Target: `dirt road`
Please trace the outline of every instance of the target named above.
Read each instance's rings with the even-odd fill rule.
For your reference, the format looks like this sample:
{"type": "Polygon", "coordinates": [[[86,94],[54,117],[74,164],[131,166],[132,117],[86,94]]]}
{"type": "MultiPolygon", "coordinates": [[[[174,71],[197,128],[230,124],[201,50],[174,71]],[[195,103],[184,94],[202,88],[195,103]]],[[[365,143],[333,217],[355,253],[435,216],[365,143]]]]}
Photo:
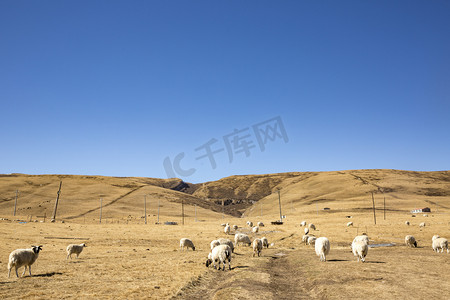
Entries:
{"type": "Polygon", "coordinates": [[[248,251],[244,254],[240,254],[240,249],[238,248],[233,256],[232,266],[232,270],[220,271],[211,268],[206,274],[192,281],[179,291],[179,293],[171,299],[307,299],[311,297],[306,288],[307,283],[302,278],[301,271],[292,265],[289,257],[298,255],[295,250],[285,249],[264,249],[261,257],[253,257],[249,256],[248,251]]]}

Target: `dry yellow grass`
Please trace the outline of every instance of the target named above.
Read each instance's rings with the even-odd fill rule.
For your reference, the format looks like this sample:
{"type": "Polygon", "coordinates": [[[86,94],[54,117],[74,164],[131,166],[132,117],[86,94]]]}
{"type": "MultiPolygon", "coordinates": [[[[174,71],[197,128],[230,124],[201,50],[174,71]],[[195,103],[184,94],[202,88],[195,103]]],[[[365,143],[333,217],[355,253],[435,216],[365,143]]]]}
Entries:
{"type": "MultiPolygon", "coordinates": [[[[243,219],[226,216],[224,220],[220,214],[197,206],[197,222],[195,222],[193,205],[186,205],[186,224],[177,226],[155,225],[157,199],[162,204],[160,221],[181,221],[179,200],[183,199],[197,201],[195,197],[163,188],[167,181],[141,178],[109,178],[105,177],[64,179],[58,220],[64,219],[66,223],[53,223],[0,221],[0,268],[4,275],[0,282],[0,298],[16,299],[25,297],[70,299],[75,297],[107,299],[115,298],[124,299],[255,299],[254,292],[260,290],[265,299],[331,298],[382,298],[447,299],[450,293],[449,254],[434,253],[431,248],[431,238],[435,233],[450,239],[450,205],[448,172],[419,173],[398,171],[364,170],[336,172],[309,173],[283,179],[269,194],[246,210],[243,219]],[[266,224],[255,237],[267,236],[274,246],[263,250],[262,257],[252,257],[251,247],[237,247],[232,262],[233,270],[222,272],[206,268],[204,264],[211,239],[226,237],[220,224],[226,222],[241,226],[240,231],[250,233],[245,224],[246,220],[262,221],[266,224]],[[13,249],[29,247],[34,244],[43,245],[43,250],[32,268],[33,277],[7,278],[8,255],[13,249]],[[332,244],[327,263],[320,263],[312,247],[301,244],[302,229],[298,224],[303,220],[316,225],[315,236],[327,236],[332,244]],[[365,265],[357,262],[350,249],[350,244],[355,235],[367,231],[372,244],[395,243],[394,247],[370,248],[365,265]],[[385,221],[382,213],[383,195],[376,192],[377,222],[374,226],[370,191],[378,191],[378,186],[391,189],[386,194],[387,212],[385,221]],[[87,243],[79,259],[66,260],[65,248],[69,243],[87,243]],[[179,240],[182,236],[192,238],[197,251],[179,252],[179,240]],[[269,224],[280,217],[276,187],[281,187],[282,213],[287,216],[283,225],[278,226],[269,224]],[[426,217],[421,214],[411,217],[410,208],[430,206],[433,212],[426,217]],[[103,209],[103,224],[98,224],[98,200],[101,193],[105,204],[112,203],[103,209]],[[408,234],[415,235],[419,248],[409,248],[404,245],[404,237],[408,234]],[[143,195],[148,194],[148,225],[143,222],[143,195]],[[427,222],[426,228],[419,228],[419,222],[427,222]],[[346,227],[347,221],[352,221],[355,227],[346,227]],[[412,223],[409,227],[404,224],[407,219],[412,223]],[[139,187],[131,192],[133,183],[139,187]],[[323,211],[323,207],[329,207],[331,211],[323,211]]],[[[29,189],[24,189],[22,177],[0,177],[0,190],[3,200],[0,204],[0,217],[11,219],[14,192],[18,187],[22,191],[17,219],[25,220],[30,215],[51,214],[60,177],[27,177],[29,189]]],[[[242,186],[255,180],[242,177],[242,186]]]]}

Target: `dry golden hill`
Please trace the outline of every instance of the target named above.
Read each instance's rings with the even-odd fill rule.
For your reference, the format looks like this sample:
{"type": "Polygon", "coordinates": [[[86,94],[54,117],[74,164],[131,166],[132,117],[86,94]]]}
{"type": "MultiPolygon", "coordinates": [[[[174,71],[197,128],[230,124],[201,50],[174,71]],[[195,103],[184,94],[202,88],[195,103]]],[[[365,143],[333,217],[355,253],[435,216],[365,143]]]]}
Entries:
{"type": "Polygon", "coordinates": [[[370,210],[372,208],[371,191],[374,195],[377,209],[381,209],[385,198],[387,210],[408,211],[415,208],[430,207],[433,211],[441,209],[450,209],[450,171],[422,172],[391,170],[348,170],[325,172],[296,172],[275,174],[230,176],[219,180],[200,184],[186,183],[179,179],[161,179],[137,177],[117,177],[66,175],[28,175],[22,174],[0,175],[0,215],[9,217],[14,210],[15,191],[19,189],[17,216],[52,216],[59,183],[63,182],[57,217],[61,219],[74,220],[98,219],[100,211],[100,198],[102,198],[102,218],[118,219],[131,218],[140,218],[144,216],[144,196],[147,200],[147,214],[152,217],[156,215],[159,203],[160,215],[169,218],[181,217],[181,201],[185,203],[186,215],[193,217],[211,213],[219,215],[223,212],[235,216],[249,216],[267,214],[279,219],[278,189],[281,197],[282,214],[293,216],[308,212],[330,208],[329,212],[370,210]],[[221,206],[223,200],[225,208],[221,206]]]}
{"type": "Polygon", "coordinates": [[[84,220],[99,219],[100,211],[100,199],[102,199],[102,218],[107,219],[135,219],[144,217],[144,197],[146,197],[147,214],[154,218],[159,206],[161,215],[166,219],[181,215],[180,210],[182,200],[186,203],[186,213],[189,217],[195,213],[201,214],[212,214],[216,211],[221,212],[221,207],[190,195],[174,190],[181,183],[180,179],[157,179],[149,178],[127,177],[84,176],[72,175],[35,175],[13,174],[0,176],[0,215],[5,216],[13,215],[16,190],[19,190],[16,216],[32,216],[39,218],[50,218],[53,212],[60,181],[62,181],[62,186],[56,219],[75,220],[84,220]]]}

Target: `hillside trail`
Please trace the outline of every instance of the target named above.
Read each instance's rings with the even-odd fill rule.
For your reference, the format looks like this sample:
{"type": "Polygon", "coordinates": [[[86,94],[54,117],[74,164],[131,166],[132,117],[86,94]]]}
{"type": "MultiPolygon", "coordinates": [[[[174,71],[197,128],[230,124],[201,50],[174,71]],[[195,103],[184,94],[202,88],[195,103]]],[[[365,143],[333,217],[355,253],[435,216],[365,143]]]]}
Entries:
{"type": "Polygon", "coordinates": [[[228,265],[225,271],[219,271],[211,268],[204,274],[189,283],[185,286],[174,296],[171,299],[175,300],[180,299],[210,299],[215,300],[219,299],[223,300],[228,299],[308,299],[317,297],[319,295],[312,295],[308,292],[311,288],[303,277],[299,268],[291,263],[289,257],[299,255],[298,251],[290,249],[263,249],[261,257],[252,257],[250,253],[240,254],[240,247],[237,247],[232,257],[232,271],[228,270],[228,265]]]}

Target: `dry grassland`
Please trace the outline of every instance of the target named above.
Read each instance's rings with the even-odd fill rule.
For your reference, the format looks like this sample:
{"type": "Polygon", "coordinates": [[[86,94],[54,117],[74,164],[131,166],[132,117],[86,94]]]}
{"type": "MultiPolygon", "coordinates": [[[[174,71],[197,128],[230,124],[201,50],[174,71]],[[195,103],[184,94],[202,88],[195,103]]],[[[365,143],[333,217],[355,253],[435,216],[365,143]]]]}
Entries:
{"type": "MultiPolygon", "coordinates": [[[[90,191],[85,187],[78,198],[76,188],[69,193],[64,190],[61,205],[61,217],[66,223],[0,221],[0,277],[0,298],[17,299],[28,298],[163,299],[355,299],[359,298],[402,299],[447,299],[450,294],[450,254],[432,252],[431,237],[436,234],[450,238],[450,202],[447,172],[436,174],[383,172],[371,171],[326,172],[304,177],[289,177],[277,185],[281,187],[282,213],[287,216],[283,225],[271,225],[270,221],[279,219],[278,195],[274,190],[245,211],[243,219],[227,216],[200,207],[196,207],[197,223],[192,205],[185,206],[187,216],[185,226],[155,225],[157,208],[154,201],[148,204],[148,225],[143,222],[142,198],[145,193],[155,193],[161,204],[160,221],[181,221],[179,200],[183,193],[143,184],[141,179],[136,181],[140,188],[130,194],[125,182],[121,182],[122,187],[111,188],[101,180],[98,184],[103,190],[105,204],[116,201],[103,209],[103,223],[98,225],[98,186],[90,191]],[[240,225],[239,231],[249,233],[249,228],[245,226],[246,220],[262,221],[267,225],[257,234],[250,234],[252,238],[266,236],[274,246],[263,250],[261,257],[252,257],[251,247],[236,247],[232,262],[233,270],[221,272],[204,266],[211,240],[226,236],[220,224],[225,222],[240,225]],[[32,269],[33,276],[7,278],[8,255],[12,250],[38,244],[44,247],[32,269]],[[316,225],[315,236],[327,236],[331,243],[331,250],[326,263],[320,262],[312,247],[301,243],[303,228],[298,225],[303,220],[316,225]],[[393,247],[370,248],[365,263],[357,263],[350,249],[352,239],[363,231],[369,235],[372,244],[395,243],[393,247]],[[65,248],[69,243],[87,243],[79,259],[66,260],[65,248]],[[196,246],[196,251],[179,252],[179,240],[182,236],[191,238],[196,246]],[[428,217],[418,214],[413,218],[409,212],[411,208],[429,206],[432,210],[428,217]],[[404,245],[404,237],[408,234],[415,235],[419,248],[409,248],[404,245]],[[390,187],[390,191],[386,193],[386,220],[383,219],[383,194],[377,192],[379,187],[390,187]],[[373,219],[371,191],[375,191],[377,225],[373,219]],[[92,201],[75,201],[91,196],[92,201]],[[345,227],[348,221],[354,222],[354,227],[345,227]],[[423,229],[417,225],[422,222],[427,222],[423,229]],[[411,222],[410,226],[403,224],[407,220],[411,222]]],[[[41,213],[46,197],[51,200],[46,208],[50,213],[58,183],[52,183],[52,196],[38,197],[42,187],[31,189],[28,195],[32,209],[22,202],[19,219],[25,220],[29,211],[36,215],[41,213]],[[37,202],[32,201],[33,195],[37,197],[37,202]]],[[[0,217],[11,219],[11,194],[19,184],[0,182],[0,187],[8,187],[0,204],[0,217]]]]}

